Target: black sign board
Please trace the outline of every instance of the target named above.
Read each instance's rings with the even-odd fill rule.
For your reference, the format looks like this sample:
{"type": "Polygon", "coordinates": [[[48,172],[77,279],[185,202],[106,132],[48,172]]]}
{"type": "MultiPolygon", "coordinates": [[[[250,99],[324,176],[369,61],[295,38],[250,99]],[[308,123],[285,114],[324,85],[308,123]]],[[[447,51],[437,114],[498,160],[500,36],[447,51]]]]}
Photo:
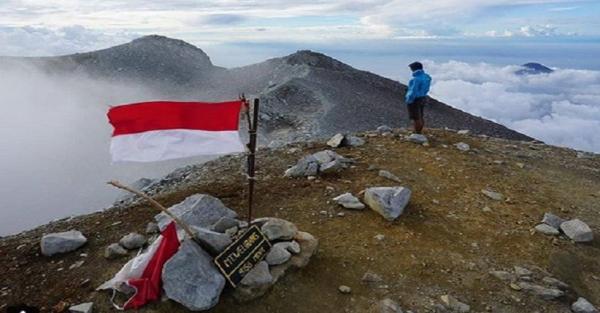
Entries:
{"type": "Polygon", "coordinates": [[[266,237],[255,224],[238,238],[220,254],[214,260],[215,263],[231,285],[235,287],[249,271],[253,269],[255,265],[262,261],[271,248],[271,245],[266,237]]]}

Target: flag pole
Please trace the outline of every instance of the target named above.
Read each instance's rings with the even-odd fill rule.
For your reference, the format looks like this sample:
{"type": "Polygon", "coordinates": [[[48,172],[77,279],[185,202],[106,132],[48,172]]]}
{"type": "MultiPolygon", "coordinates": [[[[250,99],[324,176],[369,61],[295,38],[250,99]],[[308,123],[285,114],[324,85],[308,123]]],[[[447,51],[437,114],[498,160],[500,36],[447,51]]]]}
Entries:
{"type": "Polygon", "coordinates": [[[246,114],[248,120],[249,136],[249,141],[248,145],[249,151],[247,162],[248,178],[249,187],[248,202],[248,223],[250,224],[252,220],[253,203],[254,193],[254,187],[256,179],[255,176],[255,157],[256,153],[257,131],[258,121],[259,103],[259,99],[255,97],[253,105],[253,116],[252,121],[250,120],[249,105],[246,114]]]}

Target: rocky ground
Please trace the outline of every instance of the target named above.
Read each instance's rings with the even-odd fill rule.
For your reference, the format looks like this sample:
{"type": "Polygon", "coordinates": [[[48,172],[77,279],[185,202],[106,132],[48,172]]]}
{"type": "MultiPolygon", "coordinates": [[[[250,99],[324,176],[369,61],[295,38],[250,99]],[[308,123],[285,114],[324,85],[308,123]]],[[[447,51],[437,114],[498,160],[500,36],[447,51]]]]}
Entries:
{"type": "MultiPolygon", "coordinates": [[[[509,141],[440,130],[427,131],[429,142],[425,145],[411,142],[406,131],[358,133],[366,142],[363,146],[332,149],[342,156],[356,161],[341,171],[312,177],[290,178],[282,174],[302,157],[329,148],[324,142],[304,143],[259,151],[255,215],[279,217],[293,222],[319,239],[319,250],[306,267],[285,276],[263,297],[241,305],[233,299],[231,290],[226,290],[217,306],[211,312],[392,312],[396,302],[404,311],[421,312],[449,311],[444,305],[457,311],[484,312],[570,312],[571,304],[582,296],[598,307],[600,299],[600,158],[537,143],[509,141]],[[371,209],[345,209],[331,199],[348,192],[362,199],[363,189],[382,186],[404,186],[412,191],[411,200],[403,213],[392,223],[371,209]],[[565,219],[577,218],[589,225],[596,235],[591,242],[577,243],[563,235],[546,235],[535,230],[547,212],[565,219]],[[380,311],[383,298],[389,311],[380,311]],[[563,287],[552,278],[569,285],[563,287]]],[[[24,302],[42,307],[44,312],[84,302],[94,302],[94,312],[112,312],[107,293],[93,290],[114,275],[128,258],[105,259],[105,248],[133,231],[143,234],[157,211],[137,199],[129,199],[106,211],[54,222],[20,234],[0,239],[0,309],[8,304],[24,302]],[[42,234],[77,229],[87,237],[87,243],[74,252],[47,257],[40,254],[40,239],[42,234]]],[[[217,197],[243,217],[246,205],[246,184],[243,172],[244,163],[240,157],[227,157],[199,166],[184,167],[145,189],[165,205],[173,205],[196,193],[206,193],[217,197]]],[[[140,312],[185,312],[183,306],[165,299],[147,306],[140,312]]]]}

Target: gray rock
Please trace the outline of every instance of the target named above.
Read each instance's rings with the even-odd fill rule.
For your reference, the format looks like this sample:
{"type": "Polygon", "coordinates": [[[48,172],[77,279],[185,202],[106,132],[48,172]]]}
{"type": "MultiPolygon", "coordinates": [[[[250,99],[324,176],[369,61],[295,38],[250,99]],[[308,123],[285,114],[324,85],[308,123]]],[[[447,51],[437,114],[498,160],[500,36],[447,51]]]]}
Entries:
{"type": "MultiPolygon", "coordinates": [[[[196,194],[186,198],[184,201],[169,208],[169,211],[189,225],[206,228],[215,223],[221,218],[224,217],[236,218],[238,213],[228,208],[217,198],[204,194],[196,194]]],[[[162,231],[171,222],[171,218],[164,213],[160,213],[154,217],[162,231]]]]}
{"type": "Polygon", "coordinates": [[[381,134],[387,133],[391,133],[393,131],[392,128],[386,125],[383,125],[376,128],[377,132],[381,134]]]}
{"type": "Polygon", "coordinates": [[[529,270],[523,267],[518,266],[514,266],[514,270],[516,275],[520,277],[525,276],[530,276],[534,273],[529,270]]]}
{"type": "Polygon", "coordinates": [[[459,130],[457,133],[457,134],[462,135],[466,135],[470,134],[470,130],[459,130]]]}
{"type": "Polygon", "coordinates": [[[76,305],[70,307],[69,310],[70,313],[92,313],[93,311],[93,303],[91,302],[86,302],[88,303],[83,303],[76,305]]]}
{"type": "Polygon", "coordinates": [[[323,150],[312,154],[312,157],[317,161],[319,165],[322,165],[330,162],[337,159],[343,158],[338,154],[333,151],[329,150],[323,150]]]}
{"type": "Polygon", "coordinates": [[[241,281],[242,285],[250,287],[256,287],[264,285],[269,285],[273,282],[273,278],[269,270],[268,262],[264,261],[260,261],[250,272],[247,273],[241,281]]]}
{"type": "Polygon", "coordinates": [[[288,261],[291,257],[291,253],[284,247],[280,245],[276,244],[274,245],[273,245],[266,257],[265,260],[269,265],[277,265],[282,264],[288,261]]]}
{"type": "Polygon", "coordinates": [[[599,312],[589,301],[582,297],[579,297],[577,301],[572,304],[571,309],[574,313],[599,313],[599,312]]]}
{"type": "Polygon", "coordinates": [[[282,219],[274,218],[270,218],[262,225],[261,230],[270,241],[279,240],[291,240],[297,234],[298,230],[296,226],[292,223],[288,221],[282,219]]]}
{"type": "Polygon", "coordinates": [[[319,165],[316,159],[312,156],[308,156],[299,160],[296,165],[286,170],[284,176],[287,177],[300,177],[313,176],[318,175],[319,165]]]}
{"type": "Polygon", "coordinates": [[[343,294],[347,294],[351,293],[351,288],[348,286],[344,285],[340,285],[337,290],[343,294]]]}
{"type": "Polygon", "coordinates": [[[160,232],[160,230],[157,224],[153,222],[149,222],[146,227],[146,234],[156,234],[160,232]]]}
{"type": "Polygon", "coordinates": [[[232,240],[229,235],[223,233],[211,231],[211,230],[199,227],[191,226],[193,233],[194,231],[195,238],[204,247],[214,254],[218,254],[227,248],[232,242],[232,240]]]}
{"type": "Polygon", "coordinates": [[[490,271],[489,274],[493,276],[502,281],[506,281],[505,282],[514,280],[516,278],[515,275],[509,272],[505,271],[490,271]]]}
{"type": "Polygon", "coordinates": [[[46,256],[51,256],[57,254],[70,252],[75,250],[82,246],[87,242],[87,238],[80,232],[76,230],[72,230],[70,231],[47,234],[43,236],[40,242],[42,254],[46,256]]]}
{"type": "Polygon", "coordinates": [[[410,200],[411,192],[409,188],[397,186],[399,187],[374,187],[366,189],[364,200],[369,207],[384,217],[387,221],[392,221],[399,217],[403,212],[410,200]]]}
{"type": "Polygon", "coordinates": [[[534,227],[535,231],[542,234],[547,235],[553,236],[561,234],[559,233],[561,232],[557,229],[547,224],[540,224],[534,227]]]}
{"type": "Polygon", "coordinates": [[[364,209],[365,205],[357,198],[350,193],[345,193],[343,194],[338,196],[332,199],[338,204],[347,209],[360,210],[364,209]]]}
{"type": "Polygon", "coordinates": [[[296,241],[286,241],[284,242],[280,242],[275,244],[274,246],[279,246],[293,254],[298,254],[301,252],[301,248],[298,242],[296,241]]]}
{"type": "Polygon", "coordinates": [[[427,142],[429,142],[428,141],[427,137],[421,134],[412,134],[406,139],[409,141],[418,144],[423,144],[427,142]]]}
{"type": "Polygon", "coordinates": [[[104,255],[105,258],[109,259],[113,259],[118,258],[124,256],[128,254],[126,250],[120,245],[117,243],[113,243],[106,247],[104,255]]]}
{"type": "Polygon", "coordinates": [[[347,165],[340,160],[338,159],[333,160],[333,161],[320,165],[319,170],[319,172],[324,174],[331,173],[339,172],[347,167],[347,165]]]}
{"type": "Polygon", "coordinates": [[[459,150],[465,152],[470,150],[470,146],[467,144],[463,142],[458,142],[460,143],[455,144],[455,147],[459,150]]]}
{"type": "Polygon", "coordinates": [[[572,240],[576,242],[588,242],[593,240],[593,233],[591,229],[587,224],[582,221],[578,219],[574,219],[569,221],[564,222],[560,225],[560,229],[572,240]]]}
{"type": "Polygon", "coordinates": [[[210,227],[210,229],[216,232],[223,233],[228,229],[229,229],[235,226],[239,226],[239,222],[237,219],[225,216],[225,217],[220,218],[217,222],[210,227]]]}
{"type": "Polygon", "coordinates": [[[590,152],[578,151],[576,155],[578,157],[576,158],[585,159],[593,159],[595,156],[595,154],[590,152]]]}
{"type": "Polygon", "coordinates": [[[500,201],[504,200],[504,195],[498,192],[493,191],[488,189],[482,189],[481,191],[484,195],[493,200],[500,201]]]}
{"type": "Polygon", "coordinates": [[[339,133],[335,135],[327,142],[327,145],[331,147],[336,148],[341,146],[345,138],[343,134],[339,133]]]}
{"type": "MultiPolygon", "coordinates": [[[[146,178],[141,178],[130,184],[130,188],[131,186],[134,190],[143,191],[148,187],[156,182],[157,180],[146,178]]],[[[120,202],[128,200],[134,197],[135,197],[135,195],[129,192],[125,191],[123,191],[117,198],[114,203],[116,204],[120,202]]]]}
{"type": "Polygon", "coordinates": [[[384,280],[377,274],[369,271],[364,274],[361,280],[364,282],[371,283],[376,283],[381,282],[384,280]]]}
{"type": "Polygon", "coordinates": [[[184,240],[181,245],[178,252],[170,259],[165,263],[162,273],[163,289],[167,297],[183,305],[190,310],[198,311],[207,310],[211,308],[217,304],[221,293],[225,285],[225,279],[213,263],[212,257],[191,240],[184,240]]]}
{"type": "Polygon", "coordinates": [[[365,140],[359,137],[353,136],[346,136],[343,142],[342,141],[342,145],[346,146],[355,147],[361,146],[365,144],[365,140]]]}
{"type": "Polygon", "coordinates": [[[147,240],[146,240],[145,236],[142,235],[137,233],[132,232],[125,236],[120,239],[119,244],[123,247],[130,250],[135,249],[141,248],[142,247],[146,244],[147,240]]]}
{"type": "Polygon", "coordinates": [[[517,285],[524,291],[528,292],[537,296],[545,300],[552,300],[563,296],[564,292],[560,290],[552,288],[548,288],[541,286],[525,282],[519,282],[517,285]]]}
{"type": "Polygon", "coordinates": [[[470,306],[466,304],[461,302],[452,296],[450,295],[442,295],[440,298],[444,307],[452,311],[452,312],[456,312],[465,313],[470,312],[470,306]]]}
{"type": "Polygon", "coordinates": [[[379,176],[390,180],[399,183],[401,183],[401,179],[397,176],[390,172],[386,170],[380,170],[378,173],[379,176]]]}
{"type": "Polygon", "coordinates": [[[389,298],[386,298],[378,302],[378,309],[374,312],[381,313],[403,313],[402,309],[401,308],[398,303],[393,300],[389,298]]]}
{"type": "Polygon", "coordinates": [[[542,280],[543,282],[549,286],[563,290],[565,290],[569,288],[569,285],[555,278],[549,277],[544,277],[542,280]]]}
{"type": "Polygon", "coordinates": [[[551,213],[545,213],[541,222],[550,226],[558,230],[559,229],[561,224],[567,220],[561,218],[558,216],[551,213]]]}

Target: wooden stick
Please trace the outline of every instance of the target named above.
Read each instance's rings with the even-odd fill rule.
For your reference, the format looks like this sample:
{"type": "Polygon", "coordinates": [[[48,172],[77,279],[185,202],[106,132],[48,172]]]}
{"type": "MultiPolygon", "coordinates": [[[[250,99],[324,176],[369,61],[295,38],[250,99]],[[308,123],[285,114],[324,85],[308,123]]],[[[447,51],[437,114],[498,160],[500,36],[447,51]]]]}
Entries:
{"type": "Polygon", "coordinates": [[[117,188],[122,189],[129,192],[137,195],[148,201],[153,206],[163,212],[174,220],[178,225],[182,227],[185,232],[189,235],[192,240],[196,240],[194,234],[190,227],[180,219],[169,211],[163,206],[158,202],[149,196],[142,192],[134,189],[130,187],[126,186],[115,180],[108,182],[107,184],[111,185],[117,188]]]}

